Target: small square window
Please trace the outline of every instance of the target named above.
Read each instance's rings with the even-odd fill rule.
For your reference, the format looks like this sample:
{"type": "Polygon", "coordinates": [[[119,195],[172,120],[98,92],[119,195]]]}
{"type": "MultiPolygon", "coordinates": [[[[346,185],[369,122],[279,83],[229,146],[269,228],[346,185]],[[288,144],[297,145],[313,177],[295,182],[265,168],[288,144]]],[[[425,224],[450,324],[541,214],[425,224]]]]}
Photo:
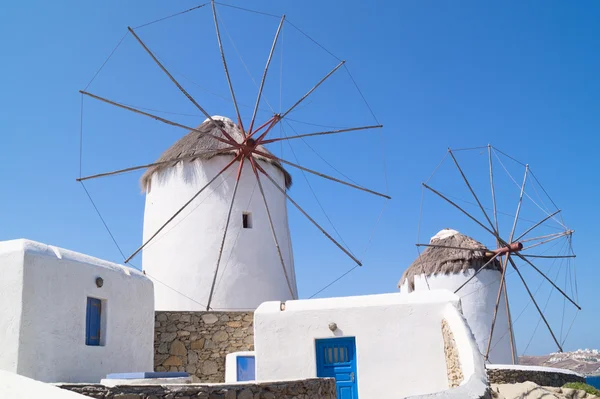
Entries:
{"type": "Polygon", "coordinates": [[[246,229],[252,228],[252,222],[251,213],[247,212],[244,212],[242,216],[242,227],[246,229]]]}

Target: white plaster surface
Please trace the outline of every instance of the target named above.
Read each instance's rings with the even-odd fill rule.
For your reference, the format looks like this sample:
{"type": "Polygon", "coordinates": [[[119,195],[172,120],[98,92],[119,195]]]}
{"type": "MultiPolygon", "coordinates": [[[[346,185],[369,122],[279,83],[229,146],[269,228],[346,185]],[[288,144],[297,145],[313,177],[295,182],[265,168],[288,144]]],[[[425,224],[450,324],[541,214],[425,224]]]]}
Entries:
{"type": "Polygon", "coordinates": [[[154,315],[152,282],[141,273],[136,270],[63,249],[22,239],[0,242],[0,272],[2,276],[11,276],[9,280],[0,278],[0,320],[2,324],[0,346],[0,368],[45,382],[97,382],[109,373],[120,372],[149,371],[153,369],[153,343],[154,315]],[[103,331],[102,346],[85,346],[86,312],[87,296],[103,300],[103,331]],[[101,288],[96,287],[96,277],[103,277],[104,283],[101,288]],[[21,299],[15,296],[18,292],[22,293],[21,299]]]}
{"type": "Polygon", "coordinates": [[[256,352],[254,351],[242,351],[230,353],[226,355],[225,366],[225,383],[237,383],[237,357],[246,356],[255,356],[256,352]]]}
{"type": "MultiPolygon", "coordinates": [[[[183,311],[200,311],[206,309],[236,178],[239,163],[235,163],[203,192],[156,237],[143,251],[143,268],[155,282],[155,301],[157,310],[183,311]]],[[[263,200],[250,165],[245,161],[234,205],[211,304],[211,310],[253,310],[264,301],[287,300],[292,298],[274,242],[263,200]],[[251,212],[252,228],[242,229],[242,216],[243,212],[251,212]]],[[[232,155],[214,157],[209,160],[180,163],[173,167],[153,175],[150,190],[146,196],[143,237],[144,241],[150,237],[226,165],[231,161],[232,155]]],[[[263,175],[261,179],[293,293],[297,297],[297,292],[285,196],[263,175]]],[[[259,160],[262,167],[284,188],[284,174],[273,165],[259,160]]]]}
{"type": "MultiPolygon", "coordinates": [[[[279,301],[263,303],[255,312],[255,344],[257,375],[258,381],[316,377],[315,339],[354,336],[356,341],[357,380],[359,397],[370,398],[404,397],[412,395],[442,391],[448,389],[448,384],[441,324],[443,319],[448,313],[447,305],[459,308],[459,298],[450,292],[441,291],[418,292],[410,295],[390,294],[307,300],[287,301],[282,312],[279,301]],[[339,328],[333,333],[328,327],[333,321],[339,328]]],[[[466,335],[461,339],[461,329],[455,328],[459,321],[454,319],[451,324],[461,355],[470,351],[463,346],[470,340],[474,348],[476,343],[466,335]]],[[[465,369],[468,373],[471,367],[466,361],[465,369]]]]}
{"type": "MultiPolygon", "coordinates": [[[[462,311],[475,337],[481,353],[486,353],[501,276],[501,272],[494,270],[483,270],[456,294],[461,298],[462,311]]],[[[489,359],[490,363],[499,364],[513,364],[508,320],[504,293],[502,293],[498,310],[489,359]]],[[[415,277],[415,292],[427,292],[431,290],[447,289],[453,292],[471,277],[476,272],[471,269],[463,273],[445,275],[441,274],[428,276],[420,275],[415,277]]],[[[401,292],[408,293],[408,283],[406,280],[401,288],[401,292]]]]}
{"type": "Polygon", "coordinates": [[[0,370],[0,398],[5,399],[36,399],[40,398],[49,399],[84,399],[87,397],[82,395],[66,390],[10,372],[6,371],[0,370]]]}

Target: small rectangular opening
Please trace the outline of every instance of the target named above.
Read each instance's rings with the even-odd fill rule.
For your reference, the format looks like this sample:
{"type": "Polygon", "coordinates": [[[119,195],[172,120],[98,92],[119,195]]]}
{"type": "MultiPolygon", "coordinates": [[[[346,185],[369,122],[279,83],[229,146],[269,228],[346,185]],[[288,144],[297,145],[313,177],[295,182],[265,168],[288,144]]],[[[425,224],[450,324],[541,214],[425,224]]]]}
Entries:
{"type": "Polygon", "coordinates": [[[247,228],[252,228],[252,224],[251,213],[247,212],[244,212],[242,216],[242,224],[243,228],[249,229],[247,228]]]}

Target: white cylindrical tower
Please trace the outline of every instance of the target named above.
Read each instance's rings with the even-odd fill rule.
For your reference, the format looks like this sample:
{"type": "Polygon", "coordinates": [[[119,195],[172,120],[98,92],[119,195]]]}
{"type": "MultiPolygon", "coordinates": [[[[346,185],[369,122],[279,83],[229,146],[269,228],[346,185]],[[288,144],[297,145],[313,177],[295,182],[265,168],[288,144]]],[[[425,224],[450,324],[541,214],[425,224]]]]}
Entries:
{"type": "MultiPolygon", "coordinates": [[[[285,301],[297,296],[291,241],[288,224],[286,198],[266,177],[261,175],[261,181],[288,278],[288,284],[278,251],[275,245],[263,198],[250,163],[246,158],[237,189],[210,305],[211,310],[233,310],[254,309],[264,301],[278,300],[285,301]]],[[[155,237],[143,249],[143,269],[154,282],[156,310],[203,311],[208,303],[240,163],[236,161],[198,196],[155,237]]],[[[141,183],[146,193],[143,235],[144,243],[187,202],[214,178],[236,155],[236,149],[215,153],[230,146],[208,135],[192,130],[161,155],[157,162],[186,157],[186,160],[152,167],[142,176],[141,183]]],[[[291,177],[280,164],[265,158],[254,156],[257,161],[282,188],[287,189],[291,184],[291,177]]],[[[240,144],[243,140],[243,136],[237,125],[227,118],[215,116],[214,120],[240,144]]],[[[196,129],[214,136],[225,137],[208,119],[196,129]]]]}
{"type": "MultiPolygon", "coordinates": [[[[490,259],[485,253],[485,246],[455,230],[447,229],[441,231],[431,239],[430,243],[441,247],[428,247],[404,273],[398,285],[402,293],[427,290],[446,289],[454,292],[490,259]],[[477,249],[482,251],[467,251],[448,247],[477,249]]],[[[486,354],[495,306],[500,285],[502,267],[499,260],[495,260],[456,293],[461,299],[462,311],[473,333],[482,354],[486,354]]],[[[516,364],[512,354],[511,343],[514,338],[512,329],[509,325],[507,308],[504,293],[501,293],[488,362],[495,364],[516,364]]]]}

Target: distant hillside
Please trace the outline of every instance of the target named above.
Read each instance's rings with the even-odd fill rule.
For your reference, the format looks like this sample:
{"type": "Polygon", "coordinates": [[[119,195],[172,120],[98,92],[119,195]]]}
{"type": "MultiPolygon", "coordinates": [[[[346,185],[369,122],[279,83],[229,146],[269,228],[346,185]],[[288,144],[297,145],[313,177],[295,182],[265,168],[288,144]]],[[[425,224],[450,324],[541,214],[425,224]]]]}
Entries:
{"type": "Polygon", "coordinates": [[[566,369],[574,371],[584,375],[591,375],[600,374],[600,350],[580,349],[573,352],[555,353],[542,356],[523,356],[519,357],[519,363],[523,365],[531,365],[566,369]]]}

